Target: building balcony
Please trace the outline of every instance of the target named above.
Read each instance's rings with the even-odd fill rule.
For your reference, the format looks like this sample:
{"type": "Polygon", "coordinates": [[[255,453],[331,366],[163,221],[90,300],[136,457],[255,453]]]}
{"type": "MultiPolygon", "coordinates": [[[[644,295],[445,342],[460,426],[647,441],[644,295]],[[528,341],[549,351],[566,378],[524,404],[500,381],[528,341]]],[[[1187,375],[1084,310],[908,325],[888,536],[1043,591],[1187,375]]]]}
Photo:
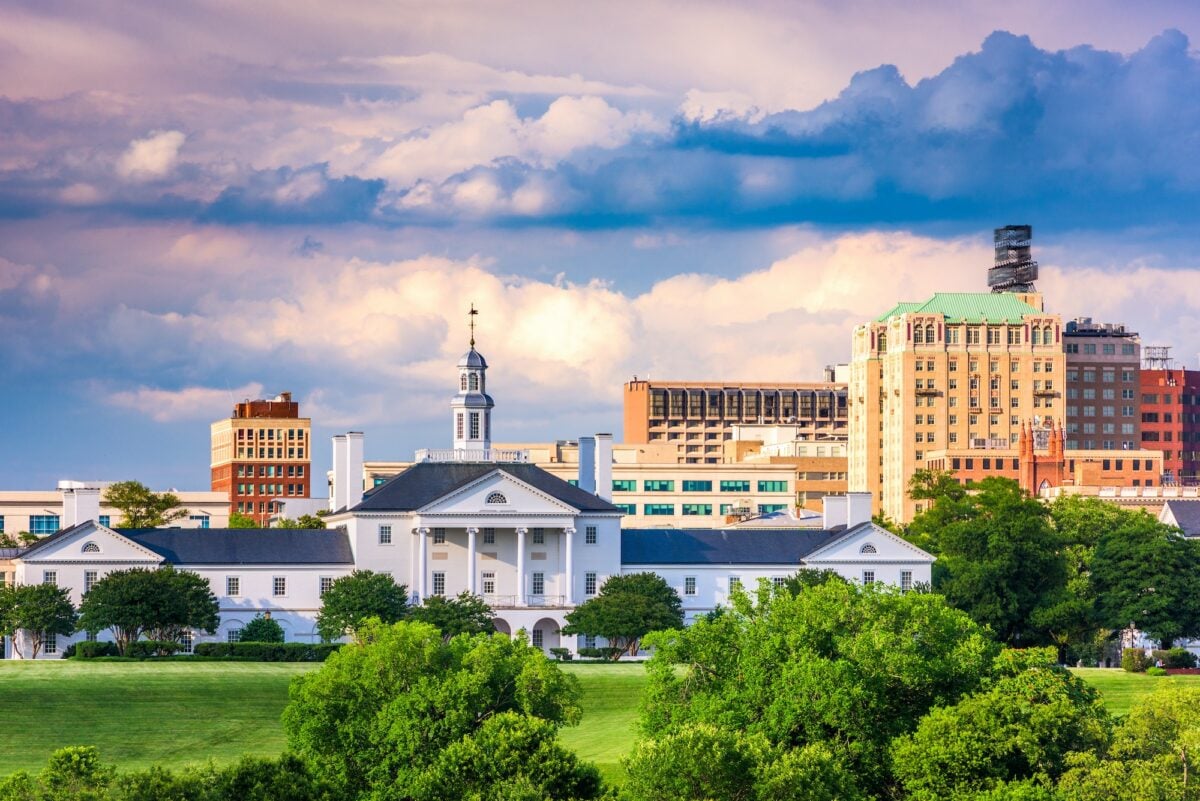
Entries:
{"type": "Polygon", "coordinates": [[[1033,389],[1033,395],[1037,397],[1059,397],[1059,391],[1052,389],[1033,389]]]}
{"type": "Polygon", "coordinates": [[[415,452],[415,461],[420,462],[507,462],[526,463],[530,461],[528,450],[506,449],[422,449],[415,452]]]}
{"type": "Polygon", "coordinates": [[[914,391],[916,396],[936,396],[941,394],[940,390],[934,387],[927,387],[923,388],[916,388],[914,391]]]}
{"type": "Polygon", "coordinates": [[[482,594],[478,596],[492,609],[539,608],[562,608],[566,606],[566,597],[562,595],[526,595],[482,594]]]}

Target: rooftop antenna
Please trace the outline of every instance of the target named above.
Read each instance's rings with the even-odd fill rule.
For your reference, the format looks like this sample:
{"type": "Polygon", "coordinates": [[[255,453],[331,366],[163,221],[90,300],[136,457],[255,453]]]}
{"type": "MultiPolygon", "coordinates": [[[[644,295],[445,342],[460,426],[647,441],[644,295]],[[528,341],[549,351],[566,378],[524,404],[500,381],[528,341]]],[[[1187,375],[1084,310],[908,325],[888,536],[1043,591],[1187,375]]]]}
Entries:
{"type": "Polygon", "coordinates": [[[471,350],[474,350],[475,342],[475,318],[479,313],[472,302],[469,312],[468,311],[470,330],[470,346],[471,350]]]}

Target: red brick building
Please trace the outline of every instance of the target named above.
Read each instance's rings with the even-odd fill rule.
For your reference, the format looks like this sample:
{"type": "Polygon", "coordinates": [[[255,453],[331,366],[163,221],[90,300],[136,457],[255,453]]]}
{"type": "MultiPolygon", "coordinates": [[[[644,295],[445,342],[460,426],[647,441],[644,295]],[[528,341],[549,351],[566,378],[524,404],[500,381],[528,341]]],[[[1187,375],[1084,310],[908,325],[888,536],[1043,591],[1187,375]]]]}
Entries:
{"type": "Polygon", "coordinates": [[[1188,486],[1200,485],[1200,371],[1180,369],[1142,369],[1141,374],[1141,446],[1145,449],[1160,450],[1163,455],[1163,483],[1188,486]]]}

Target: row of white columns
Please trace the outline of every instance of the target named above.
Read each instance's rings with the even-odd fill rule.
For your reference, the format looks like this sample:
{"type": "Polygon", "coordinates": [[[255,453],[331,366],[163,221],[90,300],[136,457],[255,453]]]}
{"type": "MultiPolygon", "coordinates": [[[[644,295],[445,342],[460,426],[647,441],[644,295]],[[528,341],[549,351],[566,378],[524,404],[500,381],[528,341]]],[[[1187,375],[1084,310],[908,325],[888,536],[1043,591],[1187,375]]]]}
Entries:
{"type": "MultiPolygon", "coordinates": [[[[416,584],[418,599],[422,600],[430,595],[427,584],[429,575],[428,540],[431,529],[427,527],[413,528],[413,533],[419,537],[416,584]]],[[[573,602],[574,571],[573,566],[573,542],[576,529],[572,527],[566,527],[561,530],[564,542],[560,557],[565,564],[560,565],[567,591],[563,594],[568,604],[573,602]]],[[[477,594],[477,536],[480,528],[469,526],[466,530],[468,537],[468,591],[472,594],[477,594]]],[[[518,605],[525,595],[525,556],[527,528],[519,527],[515,529],[517,537],[517,564],[518,605]]]]}

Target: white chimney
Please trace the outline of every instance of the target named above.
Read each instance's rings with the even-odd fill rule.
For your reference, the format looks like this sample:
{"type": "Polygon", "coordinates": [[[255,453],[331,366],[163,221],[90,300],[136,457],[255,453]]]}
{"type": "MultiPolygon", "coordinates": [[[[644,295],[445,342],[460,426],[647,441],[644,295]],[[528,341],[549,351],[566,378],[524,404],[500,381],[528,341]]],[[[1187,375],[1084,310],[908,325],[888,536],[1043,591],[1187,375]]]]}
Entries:
{"type": "Polygon", "coordinates": [[[63,511],[61,523],[61,528],[67,528],[88,521],[98,521],[100,504],[100,489],[96,487],[90,487],[78,482],[59,482],[63,504],[63,511]]]}
{"type": "Polygon", "coordinates": [[[612,498],[612,482],[613,442],[611,433],[600,433],[595,435],[596,447],[596,467],[595,472],[596,494],[604,500],[611,502],[612,498]]]}
{"type": "Polygon", "coordinates": [[[351,508],[359,504],[363,497],[364,440],[364,434],[360,432],[349,432],[345,435],[347,442],[347,454],[346,458],[347,476],[344,501],[347,508],[351,508]]]}
{"type": "Polygon", "coordinates": [[[848,517],[848,500],[846,495],[826,495],[823,499],[823,529],[829,530],[837,526],[846,526],[848,517]]]}
{"type": "Polygon", "coordinates": [[[336,511],[346,507],[347,487],[347,467],[348,445],[346,435],[335,435],[332,439],[332,473],[333,477],[330,495],[330,511],[336,511]]]}
{"type": "Polygon", "coordinates": [[[868,492],[849,492],[845,495],[847,504],[846,515],[847,528],[870,522],[872,515],[872,494],[868,492]]]}
{"type": "Polygon", "coordinates": [[[580,436],[578,443],[578,487],[592,493],[596,493],[596,438],[592,436],[580,436]]]}

